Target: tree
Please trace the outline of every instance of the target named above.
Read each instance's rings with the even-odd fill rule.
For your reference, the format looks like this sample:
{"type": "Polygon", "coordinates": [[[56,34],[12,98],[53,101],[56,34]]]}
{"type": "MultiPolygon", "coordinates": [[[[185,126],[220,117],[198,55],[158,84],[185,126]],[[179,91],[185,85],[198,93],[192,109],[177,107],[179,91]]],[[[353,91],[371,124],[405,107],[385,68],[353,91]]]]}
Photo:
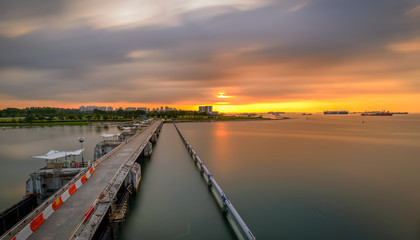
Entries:
{"type": "Polygon", "coordinates": [[[32,123],[34,119],[35,118],[31,115],[27,115],[24,119],[24,122],[28,123],[32,123]]]}

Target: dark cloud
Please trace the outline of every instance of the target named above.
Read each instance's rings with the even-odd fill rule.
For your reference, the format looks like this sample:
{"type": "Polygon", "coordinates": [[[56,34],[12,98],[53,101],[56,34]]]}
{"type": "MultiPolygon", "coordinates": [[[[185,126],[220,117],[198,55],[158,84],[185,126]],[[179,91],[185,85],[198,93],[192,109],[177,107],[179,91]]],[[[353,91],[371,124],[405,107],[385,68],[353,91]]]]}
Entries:
{"type": "Polygon", "coordinates": [[[65,0],[56,0],[52,1],[48,0],[21,0],[17,1],[1,1],[0,6],[0,20],[14,20],[29,19],[45,17],[50,16],[58,16],[64,12],[65,8],[65,0]]]}

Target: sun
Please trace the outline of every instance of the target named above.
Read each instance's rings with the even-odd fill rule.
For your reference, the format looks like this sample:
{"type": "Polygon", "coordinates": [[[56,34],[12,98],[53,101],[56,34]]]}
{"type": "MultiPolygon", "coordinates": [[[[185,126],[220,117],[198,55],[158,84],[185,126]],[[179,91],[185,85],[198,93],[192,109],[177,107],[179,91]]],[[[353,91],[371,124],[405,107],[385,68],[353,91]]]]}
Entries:
{"type": "Polygon", "coordinates": [[[217,96],[217,98],[230,98],[233,96],[225,96],[225,93],[223,92],[219,92],[217,96]]]}

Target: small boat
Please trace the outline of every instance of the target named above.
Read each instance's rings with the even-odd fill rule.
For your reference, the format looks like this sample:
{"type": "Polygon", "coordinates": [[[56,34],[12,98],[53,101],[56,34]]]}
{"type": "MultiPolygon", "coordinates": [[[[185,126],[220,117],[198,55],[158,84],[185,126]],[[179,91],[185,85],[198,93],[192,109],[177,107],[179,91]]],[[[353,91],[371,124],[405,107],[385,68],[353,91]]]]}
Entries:
{"type": "Polygon", "coordinates": [[[118,129],[123,130],[131,130],[135,128],[134,126],[118,126],[118,129]]]}
{"type": "Polygon", "coordinates": [[[312,113],[304,113],[301,115],[312,115],[312,113]]]}

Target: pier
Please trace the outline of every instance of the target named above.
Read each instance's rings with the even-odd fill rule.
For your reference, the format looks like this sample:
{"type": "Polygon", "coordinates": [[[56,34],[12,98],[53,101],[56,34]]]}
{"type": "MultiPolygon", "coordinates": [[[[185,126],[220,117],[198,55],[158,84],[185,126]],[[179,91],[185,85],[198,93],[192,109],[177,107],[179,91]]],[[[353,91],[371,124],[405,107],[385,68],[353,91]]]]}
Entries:
{"type": "Polygon", "coordinates": [[[115,148],[107,154],[99,159],[90,167],[81,172],[70,182],[48,199],[1,237],[1,239],[14,239],[12,240],[24,239],[92,239],[97,230],[103,222],[104,217],[109,213],[113,211],[113,203],[120,188],[125,181],[127,181],[127,177],[137,158],[145,151],[151,152],[150,147],[151,147],[150,140],[156,140],[162,125],[162,121],[154,121],[146,128],[135,133],[135,135],[115,148]]]}

